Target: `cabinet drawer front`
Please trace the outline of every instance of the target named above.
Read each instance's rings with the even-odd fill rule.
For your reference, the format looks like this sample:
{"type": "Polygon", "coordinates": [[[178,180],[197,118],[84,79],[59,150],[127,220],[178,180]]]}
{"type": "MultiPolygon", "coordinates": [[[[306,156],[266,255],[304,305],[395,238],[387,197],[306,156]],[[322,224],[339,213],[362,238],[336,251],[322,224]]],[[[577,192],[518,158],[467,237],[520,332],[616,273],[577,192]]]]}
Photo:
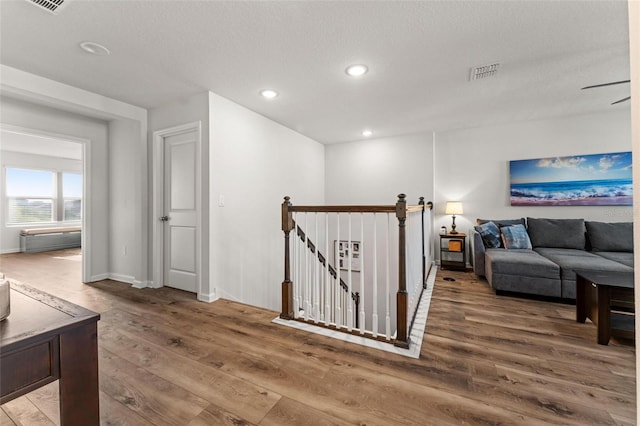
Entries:
{"type": "Polygon", "coordinates": [[[3,352],[0,357],[0,403],[4,403],[60,378],[59,361],[59,343],[58,336],[49,339],[7,352],[3,352]]]}

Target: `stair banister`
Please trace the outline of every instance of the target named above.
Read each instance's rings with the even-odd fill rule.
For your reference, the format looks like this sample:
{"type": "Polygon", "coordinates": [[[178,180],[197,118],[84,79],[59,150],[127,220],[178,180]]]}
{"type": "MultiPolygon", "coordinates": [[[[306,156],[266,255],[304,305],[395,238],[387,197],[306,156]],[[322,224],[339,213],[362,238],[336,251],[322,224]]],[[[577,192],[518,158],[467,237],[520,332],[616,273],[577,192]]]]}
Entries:
{"type": "Polygon", "coordinates": [[[280,316],[283,319],[290,320],[294,318],[293,307],[293,291],[290,273],[290,231],[294,228],[294,224],[292,214],[290,210],[291,204],[289,196],[285,196],[282,205],[282,229],[284,232],[285,249],[284,264],[284,280],[282,284],[282,310],[280,316]]]}
{"type": "Polygon", "coordinates": [[[399,194],[396,206],[396,216],[398,220],[399,231],[398,244],[399,242],[398,251],[399,258],[398,271],[398,288],[396,300],[396,315],[397,319],[396,324],[397,332],[395,345],[404,348],[408,348],[409,344],[407,330],[407,314],[408,296],[406,288],[406,242],[405,225],[407,214],[406,194],[399,194]]]}
{"type": "Polygon", "coordinates": [[[418,205],[408,206],[406,194],[399,194],[396,204],[367,206],[293,206],[288,195],[284,200],[282,207],[282,226],[285,236],[284,280],[282,284],[282,310],[280,317],[287,320],[299,318],[304,321],[374,338],[378,336],[378,290],[381,283],[387,290],[385,300],[380,308],[386,307],[383,321],[386,333],[382,339],[390,340],[398,347],[409,348],[410,342],[409,334],[414,322],[421,293],[425,286],[429,267],[428,262],[431,255],[429,248],[431,231],[424,215],[434,205],[421,197],[418,205]],[[346,274],[341,277],[337,243],[334,248],[334,258],[338,264],[334,267],[330,262],[329,250],[334,231],[329,229],[329,213],[336,214],[335,242],[341,241],[340,216],[346,214],[346,240],[348,255],[344,258],[346,274]],[[377,266],[377,226],[376,213],[385,213],[386,219],[385,268],[384,281],[379,280],[377,266]],[[391,216],[394,212],[398,222],[398,260],[397,285],[389,276],[391,216]],[[360,219],[359,231],[361,264],[358,281],[352,278],[352,218],[356,212],[360,219]],[[389,305],[396,289],[395,330],[390,329],[389,305]],[[372,268],[363,260],[365,234],[374,259],[372,268]],[[365,213],[373,216],[373,237],[370,241],[365,231],[365,213]],[[324,214],[324,233],[319,230],[322,214],[324,214]],[[365,306],[369,301],[374,304],[371,313],[365,306]],[[367,321],[370,317],[373,326],[367,327],[367,321]],[[314,242],[309,238],[309,234],[313,234],[314,242]],[[296,251],[292,254],[292,242],[296,251]],[[320,252],[321,245],[325,253],[320,252]]]}
{"type": "Polygon", "coordinates": [[[425,230],[424,222],[425,204],[424,197],[419,197],[419,203],[422,207],[421,218],[421,223],[422,255],[422,279],[423,289],[426,289],[426,268],[425,245],[425,241],[424,228],[425,230]]]}

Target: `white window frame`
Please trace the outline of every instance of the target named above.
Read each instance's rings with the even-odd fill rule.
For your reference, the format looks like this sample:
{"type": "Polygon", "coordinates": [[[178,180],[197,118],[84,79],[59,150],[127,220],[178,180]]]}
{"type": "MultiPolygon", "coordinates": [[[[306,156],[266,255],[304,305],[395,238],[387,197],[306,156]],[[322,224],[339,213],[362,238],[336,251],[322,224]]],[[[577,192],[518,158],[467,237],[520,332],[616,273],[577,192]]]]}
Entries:
{"type": "MultiPolygon", "coordinates": [[[[65,173],[81,175],[84,180],[84,173],[76,171],[63,169],[53,169],[37,168],[25,166],[13,166],[8,164],[3,167],[4,180],[3,181],[4,186],[3,193],[5,208],[4,214],[6,227],[17,227],[39,225],[43,225],[82,224],[82,213],[83,209],[81,206],[81,218],[78,220],[64,220],[64,201],[68,199],[73,201],[79,197],[64,197],[63,188],[63,174],[65,173]],[[54,192],[53,197],[30,196],[12,197],[8,195],[8,189],[7,174],[9,169],[15,169],[35,171],[41,171],[53,173],[54,177],[54,192]],[[39,222],[10,222],[9,214],[10,202],[11,199],[25,199],[23,198],[46,199],[52,199],[52,220],[39,222]]],[[[84,202],[82,195],[80,198],[82,205],[84,202]]]]}

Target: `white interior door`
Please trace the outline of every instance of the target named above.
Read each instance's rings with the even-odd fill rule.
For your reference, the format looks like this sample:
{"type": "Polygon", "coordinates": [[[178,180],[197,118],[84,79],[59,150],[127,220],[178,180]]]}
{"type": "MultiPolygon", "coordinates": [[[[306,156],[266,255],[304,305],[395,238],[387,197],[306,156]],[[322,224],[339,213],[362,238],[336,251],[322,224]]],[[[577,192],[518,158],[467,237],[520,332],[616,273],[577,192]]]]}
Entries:
{"type": "Polygon", "coordinates": [[[165,137],[164,142],[164,215],[160,220],[164,223],[163,271],[164,285],[195,293],[198,291],[197,263],[198,259],[198,237],[199,233],[197,215],[197,193],[196,188],[197,171],[198,133],[195,129],[187,132],[165,137]]]}

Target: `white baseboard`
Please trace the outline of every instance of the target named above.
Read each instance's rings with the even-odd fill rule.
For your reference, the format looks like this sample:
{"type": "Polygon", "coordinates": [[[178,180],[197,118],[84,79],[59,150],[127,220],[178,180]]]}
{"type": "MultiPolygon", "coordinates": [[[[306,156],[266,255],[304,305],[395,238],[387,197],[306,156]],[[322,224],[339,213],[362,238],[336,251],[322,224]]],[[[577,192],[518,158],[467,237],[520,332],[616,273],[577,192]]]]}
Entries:
{"type": "Polygon", "coordinates": [[[218,297],[216,297],[215,290],[213,291],[215,292],[209,294],[199,293],[197,295],[197,300],[204,302],[210,303],[218,299],[218,297]]]}
{"type": "Polygon", "coordinates": [[[130,284],[137,288],[144,288],[144,286],[138,287],[135,284],[141,282],[136,280],[135,281],[135,277],[122,274],[114,273],[102,273],[104,274],[99,274],[91,276],[89,282],[93,282],[100,281],[108,279],[111,280],[125,283],[130,284]]]}
{"type": "Polygon", "coordinates": [[[109,273],[106,273],[102,274],[94,275],[89,278],[89,282],[94,282],[101,281],[106,279],[110,279],[110,275],[109,273]]]}
{"type": "Polygon", "coordinates": [[[145,288],[157,288],[159,287],[155,287],[153,281],[145,280],[146,281],[134,280],[133,279],[132,286],[134,288],[140,289],[145,288]]]}
{"type": "Polygon", "coordinates": [[[16,248],[12,249],[5,249],[0,251],[0,254],[5,254],[18,253],[20,252],[20,248],[16,248]]]}
{"type": "Polygon", "coordinates": [[[135,277],[121,274],[113,273],[109,273],[108,275],[111,280],[122,282],[134,285],[135,287],[135,277]]]}
{"type": "Polygon", "coordinates": [[[151,288],[155,288],[155,289],[164,287],[160,284],[156,284],[154,281],[150,280],[147,280],[149,281],[145,281],[146,285],[146,287],[151,288]]]}

